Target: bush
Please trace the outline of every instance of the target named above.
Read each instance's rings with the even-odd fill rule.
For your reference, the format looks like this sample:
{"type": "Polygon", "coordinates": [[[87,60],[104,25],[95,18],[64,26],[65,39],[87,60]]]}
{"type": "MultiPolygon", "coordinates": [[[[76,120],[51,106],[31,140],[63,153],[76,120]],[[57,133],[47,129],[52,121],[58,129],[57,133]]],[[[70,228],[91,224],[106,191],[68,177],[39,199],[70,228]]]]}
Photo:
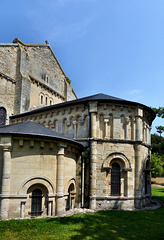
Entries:
{"type": "Polygon", "coordinates": [[[157,177],[161,176],[162,172],[163,172],[162,161],[162,156],[157,153],[153,153],[151,157],[151,167],[152,177],[156,178],[157,177]]]}

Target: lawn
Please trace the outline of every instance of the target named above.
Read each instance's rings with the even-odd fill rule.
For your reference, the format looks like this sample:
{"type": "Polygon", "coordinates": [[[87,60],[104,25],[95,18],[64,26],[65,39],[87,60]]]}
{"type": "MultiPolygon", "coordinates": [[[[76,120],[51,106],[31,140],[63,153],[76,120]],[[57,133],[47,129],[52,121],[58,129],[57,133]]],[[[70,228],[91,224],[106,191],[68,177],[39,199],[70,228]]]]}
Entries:
{"type": "Polygon", "coordinates": [[[152,187],[152,199],[156,199],[160,201],[164,202],[164,187],[152,187]]]}
{"type": "MultiPolygon", "coordinates": [[[[50,239],[59,240],[82,240],[104,240],[109,239],[116,240],[134,240],[132,239],[141,240],[164,240],[164,208],[155,210],[139,211],[102,211],[95,213],[90,213],[83,215],[78,215],[69,217],[57,218],[32,219],[26,220],[20,220],[0,221],[0,239],[7,240],[13,239],[44,240],[52,240],[50,239]]],[[[162,201],[164,198],[164,191],[162,190],[153,188],[153,197],[160,199],[162,201]]]]}

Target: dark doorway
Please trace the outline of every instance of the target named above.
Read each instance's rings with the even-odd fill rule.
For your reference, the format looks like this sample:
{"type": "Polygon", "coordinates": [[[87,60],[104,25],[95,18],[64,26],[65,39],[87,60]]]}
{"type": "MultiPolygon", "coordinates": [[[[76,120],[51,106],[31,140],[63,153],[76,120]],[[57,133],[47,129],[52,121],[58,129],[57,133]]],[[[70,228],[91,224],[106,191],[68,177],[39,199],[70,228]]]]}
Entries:
{"type": "Polygon", "coordinates": [[[0,108],[0,126],[2,126],[6,124],[6,112],[5,108],[1,107],[0,108]]]}
{"type": "Polygon", "coordinates": [[[34,191],[33,189],[32,196],[31,211],[31,216],[40,216],[42,212],[42,191],[39,189],[35,189],[34,191]]]}
{"type": "Polygon", "coordinates": [[[116,196],[120,196],[120,192],[121,180],[120,165],[119,164],[115,162],[115,163],[112,164],[111,177],[111,195],[116,196]]]}

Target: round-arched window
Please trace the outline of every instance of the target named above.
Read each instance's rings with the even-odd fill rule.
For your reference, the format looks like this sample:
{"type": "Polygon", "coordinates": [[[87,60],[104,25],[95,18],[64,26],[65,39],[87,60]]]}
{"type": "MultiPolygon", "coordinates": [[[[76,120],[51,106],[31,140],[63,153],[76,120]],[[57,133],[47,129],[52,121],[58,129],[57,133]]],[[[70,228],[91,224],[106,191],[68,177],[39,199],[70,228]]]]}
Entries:
{"type": "Polygon", "coordinates": [[[120,190],[121,182],[121,178],[120,165],[116,162],[115,161],[112,165],[111,176],[111,195],[116,196],[120,196],[120,190]]]}
{"type": "Polygon", "coordinates": [[[2,107],[0,107],[0,126],[2,126],[6,124],[6,109],[2,107]]]}

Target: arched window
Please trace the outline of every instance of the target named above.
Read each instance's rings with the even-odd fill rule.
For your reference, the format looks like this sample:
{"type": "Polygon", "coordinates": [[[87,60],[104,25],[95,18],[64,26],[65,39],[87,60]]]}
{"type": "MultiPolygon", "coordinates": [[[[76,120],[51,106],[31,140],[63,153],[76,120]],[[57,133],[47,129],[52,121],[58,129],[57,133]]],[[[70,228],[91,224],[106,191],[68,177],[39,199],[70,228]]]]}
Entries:
{"type": "Polygon", "coordinates": [[[0,126],[2,126],[6,124],[6,109],[2,107],[0,107],[0,126]]]}
{"type": "Polygon", "coordinates": [[[36,189],[32,191],[31,210],[31,216],[40,216],[42,212],[42,191],[40,189],[36,189]]]}
{"type": "Polygon", "coordinates": [[[119,164],[115,162],[115,163],[112,164],[111,177],[111,195],[116,196],[120,196],[120,192],[121,180],[120,165],[119,164]]]}
{"type": "Polygon", "coordinates": [[[72,200],[71,195],[71,194],[74,190],[74,185],[72,182],[68,189],[68,197],[66,203],[66,210],[69,210],[73,208],[72,200]]]}
{"type": "Polygon", "coordinates": [[[46,96],[45,101],[45,105],[47,105],[48,99],[46,96]]]}
{"type": "Polygon", "coordinates": [[[41,104],[43,104],[43,95],[41,95],[41,104]]]}

